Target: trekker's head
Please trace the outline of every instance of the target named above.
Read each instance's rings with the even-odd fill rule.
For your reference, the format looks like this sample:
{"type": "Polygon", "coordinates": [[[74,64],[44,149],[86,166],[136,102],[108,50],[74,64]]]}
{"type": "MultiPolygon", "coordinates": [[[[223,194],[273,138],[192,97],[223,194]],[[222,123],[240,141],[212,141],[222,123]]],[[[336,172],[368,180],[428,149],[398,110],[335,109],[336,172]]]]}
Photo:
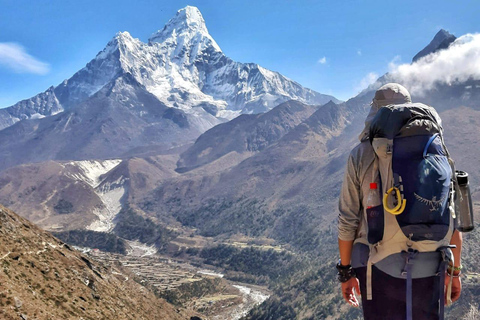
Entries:
{"type": "Polygon", "coordinates": [[[411,103],[411,97],[407,89],[401,85],[397,83],[388,83],[379,88],[376,92],[374,97],[372,101],[372,106],[376,106],[377,110],[381,107],[393,104],[411,103]]]}
{"type": "Polygon", "coordinates": [[[365,127],[359,137],[360,140],[363,141],[367,139],[369,134],[370,124],[377,112],[380,108],[388,105],[397,104],[410,103],[412,102],[411,97],[407,89],[401,85],[397,83],[388,83],[379,88],[376,92],[371,104],[371,108],[369,113],[365,121],[365,127]]]}

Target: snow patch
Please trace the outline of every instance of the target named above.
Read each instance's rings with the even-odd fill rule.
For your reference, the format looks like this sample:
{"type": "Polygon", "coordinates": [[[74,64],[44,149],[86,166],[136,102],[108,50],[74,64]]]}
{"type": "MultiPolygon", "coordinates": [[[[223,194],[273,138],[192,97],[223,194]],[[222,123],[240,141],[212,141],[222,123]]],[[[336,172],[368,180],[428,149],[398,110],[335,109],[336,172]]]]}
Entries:
{"type": "Polygon", "coordinates": [[[218,112],[217,113],[217,117],[225,119],[229,121],[237,117],[241,114],[241,111],[237,110],[238,111],[228,110],[222,110],[218,112]]]}
{"type": "Polygon", "coordinates": [[[125,194],[126,190],[124,186],[127,179],[122,176],[114,181],[105,181],[104,175],[118,166],[123,161],[120,159],[114,159],[110,160],[96,160],[74,161],[66,163],[65,166],[73,166],[78,169],[75,173],[69,173],[68,175],[75,180],[84,182],[91,186],[102,202],[104,206],[101,208],[95,208],[92,212],[99,218],[85,229],[102,232],[110,232],[114,227],[113,220],[122,208],[122,204],[121,200],[125,194]]]}
{"type": "Polygon", "coordinates": [[[96,160],[74,161],[65,164],[74,166],[78,168],[80,172],[77,174],[71,174],[70,176],[75,179],[79,181],[83,181],[87,183],[94,188],[98,187],[102,181],[100,177],[110,171],[117,166],[123,161],[119,159],[115,159],[111,160],[107,160],[101,161],[96,160]]]}
{"type": "Polygon", "coordinates": [[[138,241],[127,241],[128,245],[129,244],[130,248],[131,249],[127,250],[127,255],[129,255],[139,257],[151,256],[156,254],[157,252],[157,248],[153,245],[147,245],[138,241]]]}
{"type": "Polygon", "coordinates": [[[99,218],[95,221],[86,229],[101,232],[111,232],[115,226],[113,220],[123,207],[121,201],[126,191],[124,186],[126,179],[121,177],[113,182],[108,182],[103,184],[95,189],[96,194],[99,196],[105,206],[103,209],[95,209],[93,213],[99,218]]]}
{"type": "Polygon", "coordinates": [[[86,254],[92,252],[92,249],[87,247],[72,246],[74,249],[82,253],[86,254]]]}
{"type": "Polygon", "coordinates": [[[33,114],[32,114],[30,118],[31,119],[41,119],[45,117],[45,115],[37,113],[33,114]]]}

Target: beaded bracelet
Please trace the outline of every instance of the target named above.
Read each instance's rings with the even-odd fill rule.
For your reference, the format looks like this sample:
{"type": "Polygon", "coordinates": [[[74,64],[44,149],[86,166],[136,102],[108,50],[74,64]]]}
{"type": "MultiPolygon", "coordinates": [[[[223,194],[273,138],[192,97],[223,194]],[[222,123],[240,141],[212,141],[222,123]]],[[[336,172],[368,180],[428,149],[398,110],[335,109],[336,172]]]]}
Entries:
{"type": "Polygon", "coordinates": [[[447,272],[446,272],[448,276],[453,277],[459,277],[461,275],[461,271],[463,267],[461,266],[456,267],[452,265],[449,265],[447,268],[447,272]],[[456,273],[457,272],[459,273],[456,273]]]}
{"type": "Polygon", "coordinates": [[[461,271],[463,267],[464,266],[460,266],[456,267],[452,265],[449,265],[448,268],[448,270],[457,271],[461,271]]]}

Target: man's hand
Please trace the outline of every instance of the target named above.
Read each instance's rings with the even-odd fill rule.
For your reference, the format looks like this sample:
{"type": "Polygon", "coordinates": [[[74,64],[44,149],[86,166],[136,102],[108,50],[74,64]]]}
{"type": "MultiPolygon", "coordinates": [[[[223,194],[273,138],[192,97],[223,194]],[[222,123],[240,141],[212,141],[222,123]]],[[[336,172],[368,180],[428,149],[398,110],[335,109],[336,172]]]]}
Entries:
{"type": "Polygon", "coordinates": [[[345,300],[351,305],[355,307],[359,307],[359,303],[357,299],[356,294],[360,294],[359,283],[357,278],[353,277],[352,278],[347,281],[348,282],[341,283],[342,290],[342,294],[345,300]]]}
{"type": "MultiPolygon", "coordinates": [[[[460,277],[453,277],[452,286],[451,297],[451,301],[454,302],[458,300],[461,294],[461,292],[462,286],[460,277]]],[[[447,272],[445,279],[445,304],[447,304],[447,292],[450,279],[450,277],[447,272]]]]}

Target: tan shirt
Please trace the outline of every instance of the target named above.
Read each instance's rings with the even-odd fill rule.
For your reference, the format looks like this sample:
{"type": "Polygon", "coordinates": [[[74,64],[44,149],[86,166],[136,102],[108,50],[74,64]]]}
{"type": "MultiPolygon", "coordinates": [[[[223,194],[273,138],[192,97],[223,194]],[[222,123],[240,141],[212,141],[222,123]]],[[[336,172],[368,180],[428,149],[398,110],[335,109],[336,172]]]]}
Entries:
{"type": "Polygon", "coordinates": [[[369,191],[371,182],[368,178],[373,176],[374,151],[369,141],[365,139],[351,151],[348,159],[341,191],[339,202],[338,237],[341,240],[349,241],[362,238],[366,241],[367,233],[367,222],[364,212],[366,197],[369,191]]]}

